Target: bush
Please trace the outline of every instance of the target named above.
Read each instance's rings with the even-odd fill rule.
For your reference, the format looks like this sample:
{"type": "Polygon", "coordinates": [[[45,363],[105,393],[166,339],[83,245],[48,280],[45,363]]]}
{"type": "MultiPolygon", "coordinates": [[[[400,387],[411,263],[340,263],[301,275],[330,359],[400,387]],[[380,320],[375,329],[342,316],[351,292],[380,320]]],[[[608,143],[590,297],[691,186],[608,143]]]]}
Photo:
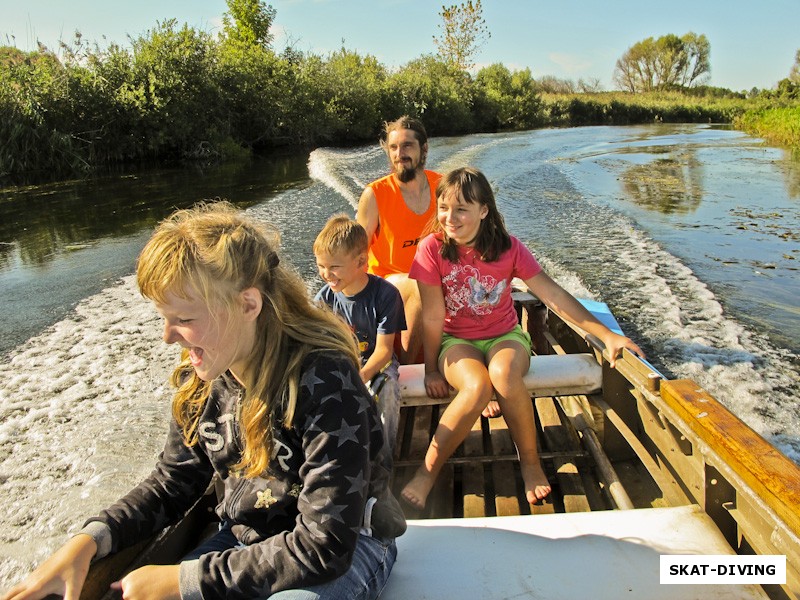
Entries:
{"type": "Polygon", "coordinates": [[[536,84],[529,69],[511,72],[503,65],[498,63],[479,70],[475,80],[475,96],[474,111],[476,127],[482,131],[514,130],[529,129],[539,125],[543,120],[542,107],[536,84]]]}
{"type": "Polygon", "coordinates": [[[388,118],[395,118],[403,114],[410,114],[423,120],[429,135],[452,135],[474,131],[474,121],[472,111],[473,94],[469,75],[431,56],[424,56],[410,62],[387,80],[385,105],[388,110],[388,118]]]}

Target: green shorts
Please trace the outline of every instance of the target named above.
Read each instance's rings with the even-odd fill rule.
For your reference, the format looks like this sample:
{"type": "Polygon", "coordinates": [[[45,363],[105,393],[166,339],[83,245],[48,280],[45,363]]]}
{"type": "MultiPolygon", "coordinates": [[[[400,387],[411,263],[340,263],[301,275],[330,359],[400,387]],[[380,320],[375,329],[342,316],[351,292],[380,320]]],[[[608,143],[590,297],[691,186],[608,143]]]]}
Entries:
{"type": "Polygon", "coordinates": [[[485,356],[490,350],[494,346],[499,343],[507,341],[515,341],[521,344],[527,351],[530,355],[531,349],[531,339],[530,334],[522,329],[520,325],[516,325],[514,329],[503,335],[497,337],[484,339],[470,340],[459,338],[446,333],[442,333],[442,340],[438,359],[441,361],[445,352],[455,345],[462,344],[470,345],[476,348],[485,356]]]}

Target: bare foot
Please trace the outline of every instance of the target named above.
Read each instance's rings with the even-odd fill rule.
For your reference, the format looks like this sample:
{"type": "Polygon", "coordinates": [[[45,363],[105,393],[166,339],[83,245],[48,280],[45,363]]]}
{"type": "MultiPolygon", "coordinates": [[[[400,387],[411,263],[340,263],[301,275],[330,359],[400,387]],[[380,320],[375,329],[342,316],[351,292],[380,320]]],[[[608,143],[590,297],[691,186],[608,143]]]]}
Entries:
{"type": "Polygon", "coordinates": [[[425,509],[426,500],[435,482],[435,478],[428,471],[424,470],[424,467],[420,467],[412,478],[405,486],[401,492],[401,497],[413,507],[419,510],[425,509]]]}
{"type": "Polygon", "coordinates": [[[492,418],[497,417],[502,415],[502,412],[500,408],[499,403],[495,400],[491,400],[481,413],[483,417],[492,418]]]}
{"type": "Polygon", "coordinates": [[[540,462],[530,464],[520,464],[522,477],[525,484],[526,493],[526,497],[529,503],[534,504],[548,496],[552,490],[551,486],[541,466],[540,462]]]}

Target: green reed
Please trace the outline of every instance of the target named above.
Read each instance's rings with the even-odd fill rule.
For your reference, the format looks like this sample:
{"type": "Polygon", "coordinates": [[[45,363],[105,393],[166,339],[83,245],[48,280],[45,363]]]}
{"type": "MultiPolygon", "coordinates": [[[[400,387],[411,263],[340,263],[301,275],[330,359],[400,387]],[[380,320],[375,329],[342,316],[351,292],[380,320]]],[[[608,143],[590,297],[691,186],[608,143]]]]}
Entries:
{"type": "Polygon", "coordinates": [[[735,127],[764,139],[770,143],[790,148],[796,153],[800,153],[800,104],[796,106],[761,108],[749,110],[736,118],[734,122],[735,127]]]}

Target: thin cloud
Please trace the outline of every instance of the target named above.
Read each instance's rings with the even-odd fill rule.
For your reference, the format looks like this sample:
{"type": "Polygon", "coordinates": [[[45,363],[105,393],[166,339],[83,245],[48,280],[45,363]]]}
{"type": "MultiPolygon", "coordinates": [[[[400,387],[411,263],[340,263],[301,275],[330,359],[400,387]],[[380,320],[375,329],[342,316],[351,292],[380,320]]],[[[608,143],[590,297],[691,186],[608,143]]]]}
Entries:
{"type": "Polygon", "coordinates": [[[579,56],[565,53],[552,52],[548,54],[548,59],[564,71],[571,74],[583,72],[589,69],[592,65],[591,61],[579,56]]]}

